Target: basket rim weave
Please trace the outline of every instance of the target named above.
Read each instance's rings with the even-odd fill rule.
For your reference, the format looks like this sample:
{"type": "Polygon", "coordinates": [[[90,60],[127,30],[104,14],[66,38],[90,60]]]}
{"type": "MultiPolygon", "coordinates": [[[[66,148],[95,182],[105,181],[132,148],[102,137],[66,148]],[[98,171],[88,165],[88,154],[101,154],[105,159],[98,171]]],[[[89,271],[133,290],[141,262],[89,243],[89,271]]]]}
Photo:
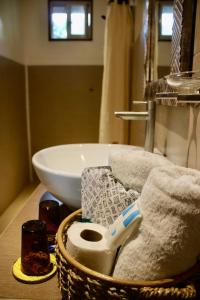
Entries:
{"type": "Polygon", "coordinates": [[[68,223],[69,223],[75,218],[82,214],[81,213],[82,209],[78,209],[63,220],[58,229],[56,237],[58,246],[61,254],[69,263],[79,270],[87,275],[92,277],[98,280],[103,280],[108,282],[114,285],[123,285],[135,287],[139,288],[140,287],[167,287],[176,285],[192,277],[197,271],[199,267],[198,263],[194,266],[185,272],[179,275],[177,275],[171,278],[162,279],[158,280],[129,280],[117,279],[111,276],[102,274],[91,269],[83,265],[74,259],[69,253],[66,249],[63,240],[62,235],[68,223]]]}

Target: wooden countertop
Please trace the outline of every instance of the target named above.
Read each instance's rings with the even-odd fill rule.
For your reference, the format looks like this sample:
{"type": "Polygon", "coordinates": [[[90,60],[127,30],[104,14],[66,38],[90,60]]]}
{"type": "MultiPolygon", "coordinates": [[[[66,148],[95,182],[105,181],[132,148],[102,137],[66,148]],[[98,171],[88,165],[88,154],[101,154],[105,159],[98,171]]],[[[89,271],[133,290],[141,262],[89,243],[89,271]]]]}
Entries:
{"type": "Polygon", "coordinates": [[[19,299],[30,300],[28,299],[41,300],[60,300],[61,298],[60,292],[58,286],[57,275],[45,282],[37,284],[26,284],[19,282],[13,277],[12,273],[12,269],[13,263],[17,260],[20,255],[21,249],[21,225],[28,220],[38,218],[38,207],[41,196],[46,192],[45,188],[41,183],[34,191],[25,203],[21,211],[17,215],[10,223],[0,236],[0,299],[13,299],[11,300],[19,299]]]}

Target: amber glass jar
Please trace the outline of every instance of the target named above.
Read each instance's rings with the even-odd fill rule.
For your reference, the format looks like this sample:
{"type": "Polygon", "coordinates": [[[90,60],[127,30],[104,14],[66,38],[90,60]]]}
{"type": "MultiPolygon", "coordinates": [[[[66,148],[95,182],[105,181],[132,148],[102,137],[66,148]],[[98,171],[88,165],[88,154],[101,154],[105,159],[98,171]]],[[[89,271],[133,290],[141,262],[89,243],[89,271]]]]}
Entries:
{"type": "Polygon", "coordinates": [[[22,227],[21,251],[21,269],[24,274],[32,276],[41,276],[46,274],[50,272],[52,268],[52,264],[50,262],[50,256],[48,248],[47,237],[47,233],[46,226],[45,222],[38,220],[30,220],[23,224],[22,227]]]}
{"type": "Polygon", "coordinates": [[[46,222],[47,230],[48,243],[50,246],[55,244],[55,236],[59,226],[60,222],[60,215],[59,204],[57,201],[53,200],[44,200],[40,202],[39,207],[39,220],[44,221],[46,222]]]}

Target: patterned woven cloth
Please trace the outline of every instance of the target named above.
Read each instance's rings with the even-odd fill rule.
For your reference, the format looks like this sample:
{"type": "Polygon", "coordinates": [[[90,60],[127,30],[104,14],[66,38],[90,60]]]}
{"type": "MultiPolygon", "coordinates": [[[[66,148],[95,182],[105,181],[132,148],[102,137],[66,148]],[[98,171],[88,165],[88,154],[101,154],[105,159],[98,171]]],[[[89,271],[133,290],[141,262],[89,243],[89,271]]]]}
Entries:
{"type": "Polygon", "coordinates": [[[112,224],[122,211],[139,197],[141,195],[136,191],[131,189],[127,190],[124,187],[113,175],[110,167],[92,167],[84,169],[81,179],[82,189],[82,194],[81,198],[82,206],[82,217],[96,223],[103,225],[107,227],[112,224]]]}

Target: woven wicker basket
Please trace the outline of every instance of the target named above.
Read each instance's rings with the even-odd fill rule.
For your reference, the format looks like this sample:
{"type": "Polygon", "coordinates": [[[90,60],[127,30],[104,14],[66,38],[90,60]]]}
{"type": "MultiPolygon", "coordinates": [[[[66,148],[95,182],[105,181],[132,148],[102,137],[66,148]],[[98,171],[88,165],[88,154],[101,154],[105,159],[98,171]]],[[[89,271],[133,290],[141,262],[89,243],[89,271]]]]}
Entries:
{"type": "Polygon", "coordinates": [[[56,254],[58,266],[58,277],[59,285],[62,295],[62,299],[76,299],[82,300],[86,299],[95,300],[104,300],[119,299],[123,300],[150,299],[196,299],[200,299],[197,295],[198,276],[196,275],[199,268],[198,265],[181,275],[174,278],[154,281],[137,281],[117,280],[110,276],[103,275],[88,268],[79,263],[66,251],[65,246],[67,237],[66,232],[70,225],[75,221],[81,221],[81,209],[71,214],[63,221],[59,227],[56,238],[57,242],[56,249],[56,254]]]}

